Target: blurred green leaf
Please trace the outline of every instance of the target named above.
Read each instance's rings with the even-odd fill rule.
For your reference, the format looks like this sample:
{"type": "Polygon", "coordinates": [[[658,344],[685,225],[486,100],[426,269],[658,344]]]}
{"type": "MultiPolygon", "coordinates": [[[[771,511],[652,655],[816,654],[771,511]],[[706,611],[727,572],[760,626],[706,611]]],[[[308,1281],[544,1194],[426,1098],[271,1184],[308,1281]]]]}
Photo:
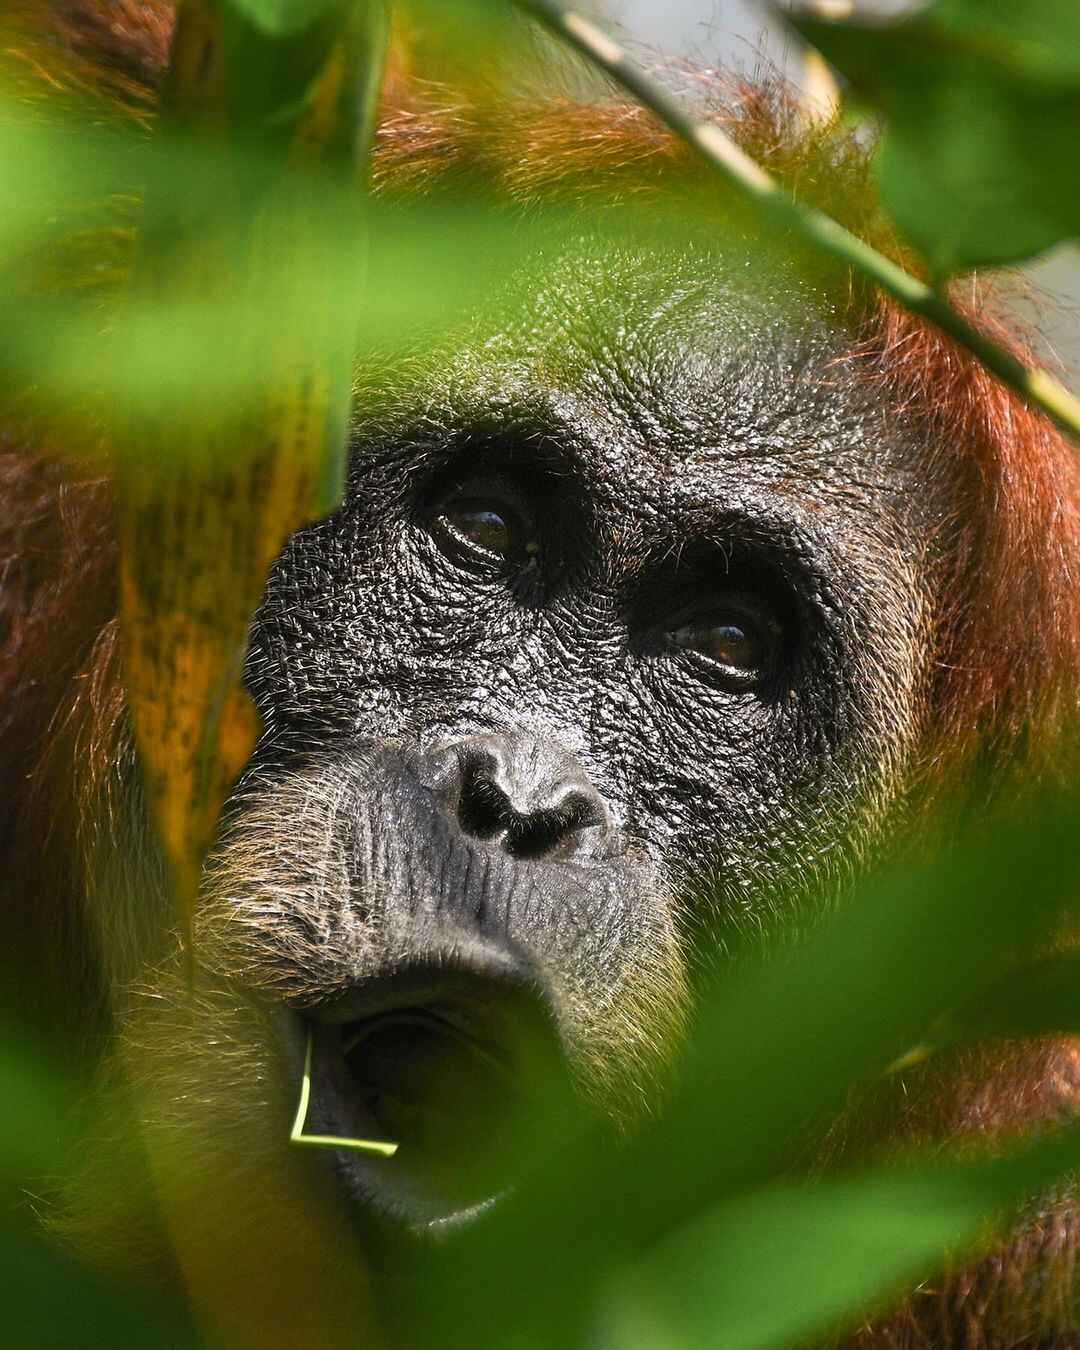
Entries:
{"type": "MultiPolygon", "coordinates": [[[[1080,815],[1075,797],[1065,796],[1021,817],[970,832],[964,842],[921,865],[907,858],[866,883],[859,897],[803,945],[733,976],[709,998],[681,1074],[681,1089],[656,1123],[626,1150],[613,1150],[602,1138],[561,1138],[559,1159],[545,1167],[492,1239],[480,1232],[449,1256],[450,1280],[468,1284],[469,1269],[485,1269],[505,1246],[540,1242],[545,1251],[543,1274],[528,1291],[512,1281],[495,1289],[470,1325],[470,1338],[498,1345],[498,1326],[516,1317],[523,1344],[576,1343],[593,1306],[598,1282],[717,1207],[775,1183],[778,1176],[806,1160],[819,1133],[838,1115],[853,1084],[872,1082],[909,1047],[927,1039],[932,1024],[1003,978],[1017,961],[1033,960],[1055,935],[1063,910],[1077,905],[1080,873],[1080,815]]],[[[1074,1139],[1068,1156],[1051,1152],[1034,1186],[1076,1162],[1074,1139]]],[[[1001,1204],[1001,1192],[994,1191],[980,1211],[987,1220],[1001,1204]]],[[[435,1286],[434,1297],[446,1297],[446,1286],[435,1286]]],[[[722,1327],[712,1343],[727,1344],[722,1327]]],[[[931,1243],[928,1229],[917,1240],[931,1243]]]]}
{"type": "Polygon", "coordinates": [[[382,0],[217,0],[223,8],[230,9],[242,15],[257,28],[268,34],[276,36],[289,36],[328,18],[336,10],[341,10],[347,2],[357,6],[365,4],[379,4],[382,0]]]}
{"type": "Polygon", "coordinates": [[[55,1170],[71,1145],[77,1118],[73,1110],[73,1085],[70,1076],[43,1046],[16,1032],[13,1024],[6,1021],[0,1023],[0,1083],[4,1084],[3,1107],[0,1111],[0,1177],[22,1179],[55,1170]]]}
{"type": "Polygon", "coordinates": [[[609,1321],[615,1328],[614,1343],[629,1350],[723,1345],[725,1350],[759,1350],[792,1345],[844,1319],[869,1310],[871,1305],[937,1268],[947,1247],[976,1237],[986,1220],[979,1197],[950,1177],[908,1178],[887,1175],[806,1187],[779,1187],[728,1205],[681,1231],[645,1262],[622,1273],[611,1291],[609,1321]]]}
{"type": "Polygon", "coordinates": [[[1065,951],[1013,969],[945,1020],[943,1031],[946,1040],[1080,1034],[1080,952],[1065,951]]]}
{"type": "MultiPolygon", "coordinates": [[[[255,413],[266,392],[260,365],[249,357],[254,338],[288,331],[291,341],[313,350],[324,334],[310,308],[293,302],[295,292],[317,295],[329,276],[335,278],[332,306],[358,355],[368,384],[379,380],[379,364],[408,353],[413,363],[430,364],[447,341],[483,307],[494,331],[500,320],[500,290],[531,275],[543,283],[543,248],[564,219],[558,212],[538,213],[526,224],[467,200],[412,213],[378,209],[369,213],[365,238],[342,229],[337,194],[324,187],[317,197],[322,211],[318,249],[294,262],[290,290],[274,284],[246,296],[243,314],[230,291],[210,289],[200,294],[95,296],[16,292],[21,322],[0,335],[0,379],[10,392],[31,386],[55,407],[86,401],[121,400],[128,414],[152,423],[188,417],[194,400],[203,409],[215,408],[235,422],[255,413]],[[366,283],[361,288],[361,266],[369,255],[366,283]]],[[[160,443],[152,453],[176,458],[196,448],[160,443]]]]}
{"type": "Polygon", "coordinates": [[[528,70],[534,79],[538,72],[534,34],[513,5],[499,0],[397,0],[394,11],[410,64],[427,79],[449,84],[481,102],[488,101],[513,84],[520,89],[522,72],[528,70]]]}
{"type": "Polygon", "coordinates": [[[1007,67],[1029,73],[1035,78],[1061,76],[1080,79],[1080,8],[1071,0],[954,0],[939,0],[934,12],[948,30],[957,34],[1007,67]]]}
{"type": "Polygon", "coordinates": [[[3,1085],[0,1132],[0,1285],[4,1292],[4,1342],[12,1346],[73,1350],[111,1350],[120,1345],[144,1345],[159,1350],[197,1350],[181,1309],[86,1270],[47,1235],[40,1218],[49,1212],[49,1200],[41,1198],[79,1150],[88,1147],[84,1132],[88,1121],[79,1092],[86,1084],[44,1044],[23,1031],[14,1011],[0,1010],[0,1081],[3,1085]]]}
{"type": "Polygon", "coordinates": [[[780,1185],[730,1203],[681,1230],[644,1261],[619,1274],[607,1306],[614,1344],[633,1350],[723,1345],[724,1350],[770,1350],[803,1342],[808,1336],[837,1331],[881,1309],[888,1301],[941,1269],[945,1255],[991,1237],[991,1223],[1080,1165],[1080,1130],[1074,1129],[1010,1156],[975,1164],[931,1165],[921,1172],[908,1168],[804,1186],[780,1185]]]}
{"type": "Polygon", "coordinates": [[[8,1346],[37,1350],[116,1350],[120,1347],[138,1347],[142,1350],[205,1350],[204,1342],[197,1337],[180,1306],[153,1297],[131,1284],[110,1281],[84,1268],[29,1227],[0,1215],[0,1266],[4,1293],[4,1340],[8,1346]]]}
{"type": "MultiPolygon", "coordinates": [[[[306,165],[295,170],[298,195],[310,203],[309,247],[280,252],[264,286],[242,285],[243,271],[223,272],[221,238],[236,240],[239,252],[266,244],[251,231],[250,211],[281,209],[266,199],[266,183],[275,181],[276,161],[265,147],[245,142],[242,153],[220,137],[193,135],[189,129],[163,129],[153,138],[84,129],[77,120],[36,128],[16,118],[0,126],[0,174],[10,189],[11,205],[0,220],[4,306],[18,309],[21,321],[0,334],[0,382],[12,395],[31,388],[46,408],[112,404],[154,426],[189,425],[193,406],[240,421],[265,397],[265,371],[251,354],[286,332],[298,350],[313,352],[324,339],[326,309],[314,303],[324,296],[336,331],[347,336],[367,382],[379,379],[379,365],[407,353],[412,365],[445,359],[445,345],[482,312],[490,334],[511,321],[507,305],[520,302],[525,288],[549,286],[553,256],[587,248],[591,238],[599,255],[635,248],[654,254],[658,242],[718,227],[689,201],[609,208],[600,227],[595,214],[568,202],[515,210],[483,183],[463,182],[418,200],[366,199],[359,222],[354,186],[306,165]],[[140,186],[153,204],[151,219],[141,219],[137,248],[141,270],[163,280],[131,291],[123,284],[135,258],[135,189],[140,186]],[[189,264],[201,269],[198,287],[173,283],[171,269],[189,264]]],[[[140,442],[144,455],[193,453],[191,436],[167,443],[155,430],[140,442]]],[[[0,117],[18,112],[0,101],[0,117]]]]}
{"type": "Polygon", "coordinates": [[[222,323],[186,334],[201,346],[203,363],[237,374],[238,400],[206,399],[201,385],[174,374],[173,391],[186,391],[188,414],[182,421],[120,400],[116,426],[121,612],[127,696],[147,793],[182,921],[187,924],[224,795],[250,754],[257,732],[254,710],[239,682],[248,628],[271,562],[294,529],[333,508],[341,494],[357,296],[347,277],[320,269],[324,252],[323,184],[342,214],[331,229],[361,231],[360,160],[367,152],[385,35],[381,9],[337,4],[316,39],[286,27],[278,41],[247,51],[230,27],[228,9],[196,0],[179,11],[162,108],[163,127],[215,126],[224,141],[217,174],[187,176],[145,201],[133,285],[136,300],[176,319],[194,299],[218,301],[222,323]],[[268,107],[276,129],[254,174],[245,154],[248,136],[230,136],[231,128],[264,126],[268,107]]]}
{"type": "Polygon", "coordinates": [[[1080,121],[1080,22],[1072,0],[1038,0],[1022,5],[964,0],[940,0],[928,9],[894,24],[830,23],[804,15],[791,21],[885,118],[886,127],[877,165],[884,202],[903,232],[921,249],[937,276],[974,267],[1018,262],[1080,233],[1080,159],[1075,150],[1080,121]]]}

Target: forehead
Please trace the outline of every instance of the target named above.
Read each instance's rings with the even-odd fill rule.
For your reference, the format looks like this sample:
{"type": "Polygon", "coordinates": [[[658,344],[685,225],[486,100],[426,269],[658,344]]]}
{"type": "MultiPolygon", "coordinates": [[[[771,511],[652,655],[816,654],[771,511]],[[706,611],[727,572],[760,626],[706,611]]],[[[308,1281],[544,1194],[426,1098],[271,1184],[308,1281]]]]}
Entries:
{"type": "Polygon", "coordinates": [[[558,470],[587,481],[594,492],[635,515],[639,524],[681,525],[719,513],[780,511],[862,525],[940,509],[926,481],[926,427],[890,409],[853,355],[835,280],[801,260],[743,243],[722,249],[693,240],[675,244],[597,232],[551,243],[517,278],[480,300],[464,322],[420,360],[407,363],[408,377],[387,382],[373,399],[382,414],[389,400],[406,438],[418,431],[437,450],[486,443],[508,458],[546,458],[558,470]]]}

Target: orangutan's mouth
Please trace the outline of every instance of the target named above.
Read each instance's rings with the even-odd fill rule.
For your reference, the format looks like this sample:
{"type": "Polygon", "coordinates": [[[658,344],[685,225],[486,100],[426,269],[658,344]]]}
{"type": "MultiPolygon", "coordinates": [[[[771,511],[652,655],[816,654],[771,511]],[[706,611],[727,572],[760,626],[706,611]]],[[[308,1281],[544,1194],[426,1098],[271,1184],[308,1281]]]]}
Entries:
{"type": "Polygon", "coordinates": [[[367,984],[347,999],[303,1018],[313,1030],[312,1092],[306,1133],[388,1141],[398,1146],[391,1158],[343,1148],[331,1150],[334,1166],[364,1224],[406,1229],[415,1235],[434,1237],[474,1219],[497,1203],[529,1167],[541,1127],[550,1139],[553,1113],[570,1106],[569,1076],[551,1017],[538,993],[523,983],[460,970],[413,967],[367,984]]]}

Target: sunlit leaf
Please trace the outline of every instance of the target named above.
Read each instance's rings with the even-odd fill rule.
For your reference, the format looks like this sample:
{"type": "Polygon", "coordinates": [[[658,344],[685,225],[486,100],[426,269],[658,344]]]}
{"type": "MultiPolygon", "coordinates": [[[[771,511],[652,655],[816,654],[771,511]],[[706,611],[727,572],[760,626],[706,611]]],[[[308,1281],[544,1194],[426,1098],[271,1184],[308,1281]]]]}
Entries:
{"type": "MultiPolygon", "coordinates": [[[[254,167],[242,160],[247,142],[237,142],[237,161],[219,155],[218,171],[176,181],[164,204],[149,196],[141,225],[146,242],[135,276],[135,295],[179,317],[190,297],[223,297],[223,324],[215,331],[199,330],[205,362],[238,370],[236,402],[223,389],[210,399],[196,381],[189,385],[187,416],[177,416],[179,384],[158,410],[119,408],[121,588],[127,690],[150,801],[181,910],[189,913],[224,794],[249,755],[257,733],[253,710],[239,683],[248,625],[271,561],[294,528],[333,507],[340,489],[347,418],[356,293],[348,278],[327,271],[310,285],[325,230],[320,174],[361,229],[357,148],[365,143],[379,63],[380,28],[358,7],[345,7],[337,24],[322,31],[315,61],[306,38],[299,54],[284,37],[279,44],[275,96],[286,111],[276,128],[280,150],[254,167]],[[260,321],[268,311],[283,321],[267,326],[260,321]],[[339,185],[356,183],[351,201],[339,185]]],[[[252,81],[219,9],[197,4],[183,7],[174,41],[165,122],[221,124],[252,81]]]]}
{"type": "Polygon", "coordinates": [[[532,30],[512,5],[498,0],[399,0],[393,11],[404,59],[421,77],[452,85],[473,99],[488,100],[513,84],[520,88],[522,69],[528,69],[534,78],[538,70],[532,30]]]}
{"type": "Polygon", "coordinates": [[[1080,122],[1080,37],[1076,7],[1067,0],[1035,0],[1034,4],[985,6],[980,0],[940,0],[928,9],[894,24],[830,23],[802,15],[793,20],[798,28],[885,118],[886,127],[878,163],[883,200],[901,228],[923,252],[936,273],[1020,261],[1080,233],[1080,160],[1075,153],[1076,129],[1080,122]]]}

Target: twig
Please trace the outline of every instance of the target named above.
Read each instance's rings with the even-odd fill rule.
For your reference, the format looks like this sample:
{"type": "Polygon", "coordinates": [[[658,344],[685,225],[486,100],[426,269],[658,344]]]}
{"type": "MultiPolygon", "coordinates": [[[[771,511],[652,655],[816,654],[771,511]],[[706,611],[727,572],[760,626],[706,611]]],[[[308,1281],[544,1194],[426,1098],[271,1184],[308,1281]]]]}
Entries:
{"type": "Polygon", "coordinates": [[[298,1105],[288,1142],[297,1146],[352,1150],[387,1157],[393,1156],[398,1150],[398,1143],[339,1136],[304,1134],[310,1099],[313,1044],[313,1033],[310,1026],[307,1031],[305,1054],[298,1105]]]}
{"type": "Polygon", "coordinates": [[[1046,413],[1075,440],[1080,442],[1080,401],[1045,369],[1028,366],[964,319],[937,290],[904,270],[823,212],[800,203],[716,125],[698,119],[632,61],[618,43],[588,19],[550,0],[514,0],[518,7],[565,40],[631,94],[732,183],[778,221],[863,274],[906,307],[939,327],[972,353],[1003,382],[1046,413]]]}

